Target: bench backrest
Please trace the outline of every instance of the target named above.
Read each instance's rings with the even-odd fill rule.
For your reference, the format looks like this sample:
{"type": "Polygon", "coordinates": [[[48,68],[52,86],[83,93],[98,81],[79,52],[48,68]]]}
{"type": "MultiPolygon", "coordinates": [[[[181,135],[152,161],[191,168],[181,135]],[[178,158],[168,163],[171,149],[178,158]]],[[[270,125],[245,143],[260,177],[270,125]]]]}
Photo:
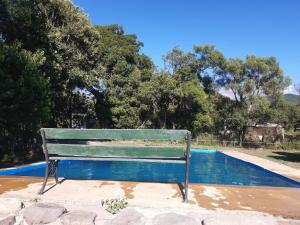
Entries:
{"type": "Polygon", "coordinates": [[[189,132],[190,131],[184,130],[178,130],[156,129],[74,129],[52,128],[41,128],[45,131],[46,139],[55,139],[60,140],[58,139],[71,140],[160,140],[171,141],[180,140],[184,140],[189,132]]]}
{"type": "Polygon", "coordinates": [[[187,147],[148,145],[149,146],[133,144],[131,146],[106,142],[105,144],[93,145],[89,145],[82,141],[113,140],[121,141],[128,140],[139,140],[162,141],[188,141],[190,132],[186,130],[149,129],[73,129],[51,128],[42,128],[41,131],[45,142],[49,142],[46,144],[47,154],[52,155],[68,157],[72,156],[89,157],[130,158],[139,158],[164,159],[162,158],[171,159],[184,159],[187,147]],[[63,141],[79,141],[79,144],[72,144],[66,143],[63,141]]]}

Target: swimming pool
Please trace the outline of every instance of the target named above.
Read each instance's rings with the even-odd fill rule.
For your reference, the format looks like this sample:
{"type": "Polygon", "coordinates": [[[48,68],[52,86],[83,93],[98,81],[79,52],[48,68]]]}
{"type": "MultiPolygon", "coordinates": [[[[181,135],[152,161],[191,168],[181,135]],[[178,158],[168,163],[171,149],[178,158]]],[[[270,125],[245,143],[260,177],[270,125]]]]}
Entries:
{"type": "MultiPolygon", "coordinates": [[[[251,186],[295,187],[300,188],[300,183],[288,178],[272,172],[250,163],[237,159],[215,150],[192,150],[191,154],[190,174],[189,181],[192,183],[217,184],[251,186]]],[[[131,181],[158,182],[183,182],[184,178],[184,164],[132,162],[93,161],[62,160],[59,164],[59,177],[63,177],[69,179],[89,179],[131,181]]],[[[22,167],[0,170],[0,175],[44,177],[45,171],[45,163],[41,163],[22,167]]]]}

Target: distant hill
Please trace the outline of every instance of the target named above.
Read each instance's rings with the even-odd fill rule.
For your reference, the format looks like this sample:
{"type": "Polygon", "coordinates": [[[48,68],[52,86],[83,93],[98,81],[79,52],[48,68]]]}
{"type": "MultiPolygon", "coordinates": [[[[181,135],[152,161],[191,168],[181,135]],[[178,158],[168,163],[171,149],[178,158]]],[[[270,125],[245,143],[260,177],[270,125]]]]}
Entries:
{"type": "Polygon", "coordinates": [[[285,94],[284,97],[287,101],[293,104],[300,104],[300,97],[299,95],[291,94],[285,94]]]}
{"type": "MultiPolygon", "coordinates": [[[[290,103],[295,105],[300,104],[300,95],[299,95],[288,93],[289,94],[284,94],[284,99],[290,103]]],[[[232,100],[234,100],[234,99],[233,95],[231,91],[226,90],[222,89],[224,90],[219,91],[219,93],[217,93],[224,97],[228,98],[232,100]]]]}

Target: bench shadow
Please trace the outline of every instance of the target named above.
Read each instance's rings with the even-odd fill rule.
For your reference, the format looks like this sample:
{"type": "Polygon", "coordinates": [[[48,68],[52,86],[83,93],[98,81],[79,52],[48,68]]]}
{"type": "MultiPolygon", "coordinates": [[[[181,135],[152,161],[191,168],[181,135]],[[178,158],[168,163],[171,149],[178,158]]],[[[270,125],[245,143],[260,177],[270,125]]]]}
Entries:
{"type": "Polygon", "coordinates": [[[300,151],[298,152],[286,152],[282,151],[278,152],[279,151],[274,151],[271,153],[277,154],[275,155],[269,155],[269,157],[280,160],[291,162],[297,163],[300,162],[300,151]]]}
{"type": "Polygon", "coordinates": [[[62,184],[66,179],[67,178],[63,178],[63,179],[58,182],[60,183],[56,183],[48,188],[44,190],[42,194],[43,194],[49,191],[56,186],[62,184]]]}
{"type": "Polygon", "coordinates": [[[183,198],[183,200],[185,196],[184,187],[183,183],[177,183],[178,186],[180,191],[181,195],[183,198]]]}

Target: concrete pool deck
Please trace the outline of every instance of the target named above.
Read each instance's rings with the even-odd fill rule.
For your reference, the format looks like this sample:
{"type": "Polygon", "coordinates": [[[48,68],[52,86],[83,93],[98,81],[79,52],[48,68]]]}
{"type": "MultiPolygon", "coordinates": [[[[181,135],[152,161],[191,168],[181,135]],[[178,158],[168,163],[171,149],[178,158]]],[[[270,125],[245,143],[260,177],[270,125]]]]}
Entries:
{"type": "MultiPolygon", "coordinates": [[[[150,183],[132,182],[104,181],[84,180],[66,180],[61,184],[55,186],[41,196],[37,195],[37,192],[41,186],[41,180],[36,179],[15,177],[14,182],[20,181],[21,185],[15,191],[10,186],[10,190],[1,194],[0,197],[4,197],[17,198],[26,201],[31,201],[35,199],[47,202],[64,203],[72,203],[80,205],[99,205],[102,199],[109,199],[126,197],[130,205],[135,206],[144,207],[167,208],[171,207],[180,208],[189,208],[214,209],[258,211],[288,218],[300,219],[300,189],[290,188],[245,187],[216,185],[208,185],[190,184],[190,193],[189,204],[183,203],[180,189],[177,184],[150,183]]],[[[50,188],[55,184],[52,180],[47,187],[50,188]]],[[[3,178],[0,178],[0,182],[2,183],[3,178]]]]}
{"type": "MultiPolygon", "coordinates": [[[[238,221],[246,220],[253,221],[245,224],[273,225],[280,224],[296,224],[300,225],[300,190],[296,189],[274,188],[239,187],[235,186],[205,185],[192,184],[190,187],[190,195],[189,204],[183,203],[179,186],[175,184],[128,182],[83,180],[65,180],[62,184],[55,186],[40,197],[36,194],[41,186],[41,180],[28,178],[10,177],[11,181],[19,183],[18,190],[14,190],[14,187],[0,195],[0,199],[17,199],[23,202],[26,207],[37,202],[46,203],[55,203],[63,206],[70,210],[81,210],[97,212],[103,220],[109,220],[115,218],[104,210],[101,205],[101,200],[116,198],[127,198],[129,204],[129,208],[133,208],[139,211],[145,216],[157,215],[161,213],[177,213],[185,215],[194,219],[202,219],[210,217],[226,216],[227,222],[221,223],[220,220],[217,224],[228,224],[228,219],[233,220],[229,225],[242,224],[238,221]]],[[[51,188],[54,184],[53,179],[46,188],[51,188]]],[[[1,186],[3,183],[3,178],[0,178],[1,186]]],[[[107,224],[102,222],[94,224],[107,224]]]]}
{"type": "MultiPolygon", "coordinates": [[[[147,208],[147,213],[154,214],[160,212],[184,212],[185,215],[193,213],[194,217],[217,213],[226,215],[232,212],[236,212],[244,216],[253,211],[267,213],[266,219],[271,214],[280,218],[274,217],[277,222],[273,224],[300,224],[300,188],[249,187],[237,186],[213,185],[191,184],[190,187],[189,204],[182,203],[181,188],[176,184],[152,183],[85,180],[66,180],[52,188],[54,181],[49,182],[47,188],[51,188],[44,195],[40,196],[36,194],[41,186],[42,179],[29,177],[0,177],[0,198],[13,198],[21,200],[25,202],[47,202],[56,203],[64,205],[69,209],[77,208],[92,209],[96,207],[100,207],[101,200],[105,199],[120,198],[124,197],[128,199],[129,206],[139,210],[147,208]],[[297,220],[299,221],[285,221],[281,217],[297,220]]],[[[271,161],[235,151],[231,151],[225,150],[224,153],[243,160],[250,162],[286,176],[299,180],[300,176],[300,171],[271,161]]],[[[253,216],[261,217],[260,213],[254,213],[253,216]]]]}

